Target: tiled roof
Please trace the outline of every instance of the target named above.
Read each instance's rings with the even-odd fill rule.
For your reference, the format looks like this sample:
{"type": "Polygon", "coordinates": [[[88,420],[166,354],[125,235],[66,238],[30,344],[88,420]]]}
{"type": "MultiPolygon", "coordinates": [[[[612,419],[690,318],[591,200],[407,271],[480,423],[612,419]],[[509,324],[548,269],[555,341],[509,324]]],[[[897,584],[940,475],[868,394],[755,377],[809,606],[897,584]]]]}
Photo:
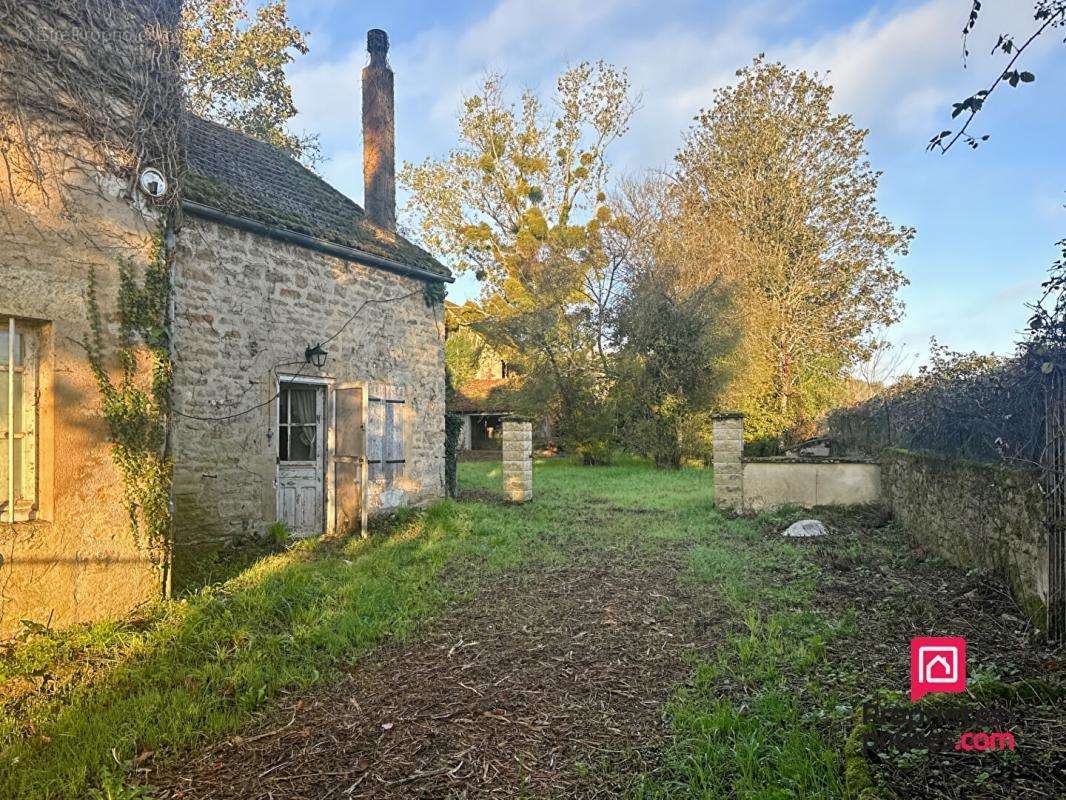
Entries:
{"type": "Polygon", "coordinates": [[[192,114],[186,114],[188,171],[183,198],[230,215],[244,217],[269,226],[317,238],[341,246],[445,276],[450,276],[448,269],[427,252],[399,235],[373,224],[360,206],[275,146],[236,132],[192,114]]]}

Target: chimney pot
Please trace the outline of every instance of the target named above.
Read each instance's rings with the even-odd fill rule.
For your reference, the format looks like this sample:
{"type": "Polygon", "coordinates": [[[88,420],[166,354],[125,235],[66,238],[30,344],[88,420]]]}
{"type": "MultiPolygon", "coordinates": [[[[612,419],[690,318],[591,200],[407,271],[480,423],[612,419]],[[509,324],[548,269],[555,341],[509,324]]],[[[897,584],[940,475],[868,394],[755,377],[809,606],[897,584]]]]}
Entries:
{"type": "Polygon", "coordinates": [[[364,155],[364,205],[368,218],[377,225],[391,231],[395,231],[395,130],[394,107],[394,75],[387,62],[388,36],[384,30],[372,29],[367,32],[367,48],[370,55],[369,64],[362,70],[362,116],[364,155]]]}
{"type": "Polygon", "coordinates": [[[367,34],[367,51],[373,55],[378,53],[387,54],[388,48],[388,35],[384,30],[378,29],[370,29],[367,34]]]}

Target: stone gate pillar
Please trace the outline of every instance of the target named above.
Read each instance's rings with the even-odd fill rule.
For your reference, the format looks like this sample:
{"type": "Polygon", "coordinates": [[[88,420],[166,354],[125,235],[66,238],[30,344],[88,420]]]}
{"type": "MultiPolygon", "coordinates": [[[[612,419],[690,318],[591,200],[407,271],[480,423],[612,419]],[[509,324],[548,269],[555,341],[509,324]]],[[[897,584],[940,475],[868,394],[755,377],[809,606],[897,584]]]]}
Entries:
{"type": "Polygon", "coordinates": [[[715,504],[719,509],[736,513],[743,510],[743,466],[742,461],[743,439],[743,414],[738,412],[728,412],[713,415],[713,468],[715,491],[715,504]]]}
{"type": "Polygon", "coordinates": [[[505,419],[503,423],[502,438],[503,480],[505,493],[512,502],[525,502],[532,499],[532,425],[530,421],[505,419]]]}

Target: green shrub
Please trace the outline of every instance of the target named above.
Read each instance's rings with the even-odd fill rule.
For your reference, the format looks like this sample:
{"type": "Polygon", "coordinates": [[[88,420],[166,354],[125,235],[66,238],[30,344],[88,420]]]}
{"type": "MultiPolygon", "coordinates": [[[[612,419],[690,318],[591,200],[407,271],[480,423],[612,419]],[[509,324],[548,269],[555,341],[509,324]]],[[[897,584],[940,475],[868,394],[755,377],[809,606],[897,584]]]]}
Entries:
{"type": "Polygon", "coordinates": [[[607,439],[593,439],[580,442],[574,446],[574,453],[578,462],[586,466],[609,466],[613,461],[613,451],[607,439]]]}
{"type": "Polygon", "coordinates": [[[904,378],[875,397],[853,407],[835,410],[828,415],[825,425],[827,433],[847,447],[873,453],[889,447],[932,452],[952,457],[991,462],[1005,460],[1037,463],[1043,444],[1043,395],[1039,365],[1021,355],[1008,358],[952,352],[934,341],[929,365],[921,367],[917,376],[904,378]]]}

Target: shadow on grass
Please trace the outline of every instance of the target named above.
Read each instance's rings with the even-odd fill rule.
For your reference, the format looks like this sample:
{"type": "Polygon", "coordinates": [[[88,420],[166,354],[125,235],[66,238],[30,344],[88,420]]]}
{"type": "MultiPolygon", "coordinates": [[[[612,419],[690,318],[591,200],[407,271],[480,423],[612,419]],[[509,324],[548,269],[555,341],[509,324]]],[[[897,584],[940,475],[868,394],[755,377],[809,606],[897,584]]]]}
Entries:
{"type": "Polygon", "coordinates": [[[237,730],[252,712],[284,689],[299,689],[320,681],[385,637],[402,637],[448,598],[436,577],[450,557],[479,545],[470,539],[468,517],[457,504],[445,501],[420,514],[397,519],[387,537],[333,542],[303,542],[285,553],[262,559],[239,576],[181,601],[162,602],[146,610],[136,623],[90,626],[34,638],[9,653],[0,663],[5,717],[0,722],[0,796],[7,798],[81,798],[110,769],[152,751],[157,759],[237,730]]]}
{"type": "MultiPolygon", "coordinates": [[[[82,798],[110,774],[150,757],[165,760],[240,730],[251,715],[283,691],[299,690],[323,681],[385,639],[402,638],[452,597],[477,583],[487,571],[569,563],[566,542],[639,543],[713,536],[722,519],[712,510],[709,475],[703,470],[657,471],[642,461],[601,468],[577,467],[562,460],[537,460],[533,501],[520,506],[487,502],[441,502],[424,512],[399,514],[367,540],[301,542],[282,554],[265,557],[237,576],[179,600],[161,602],[141,611],[138,620],[86,626],[34,637],[0,658],[0,798],[82,798]]],[[[461,485],[477,492],[499,494],[503,485],[498,462],[461,464],[461,485]]]]}

